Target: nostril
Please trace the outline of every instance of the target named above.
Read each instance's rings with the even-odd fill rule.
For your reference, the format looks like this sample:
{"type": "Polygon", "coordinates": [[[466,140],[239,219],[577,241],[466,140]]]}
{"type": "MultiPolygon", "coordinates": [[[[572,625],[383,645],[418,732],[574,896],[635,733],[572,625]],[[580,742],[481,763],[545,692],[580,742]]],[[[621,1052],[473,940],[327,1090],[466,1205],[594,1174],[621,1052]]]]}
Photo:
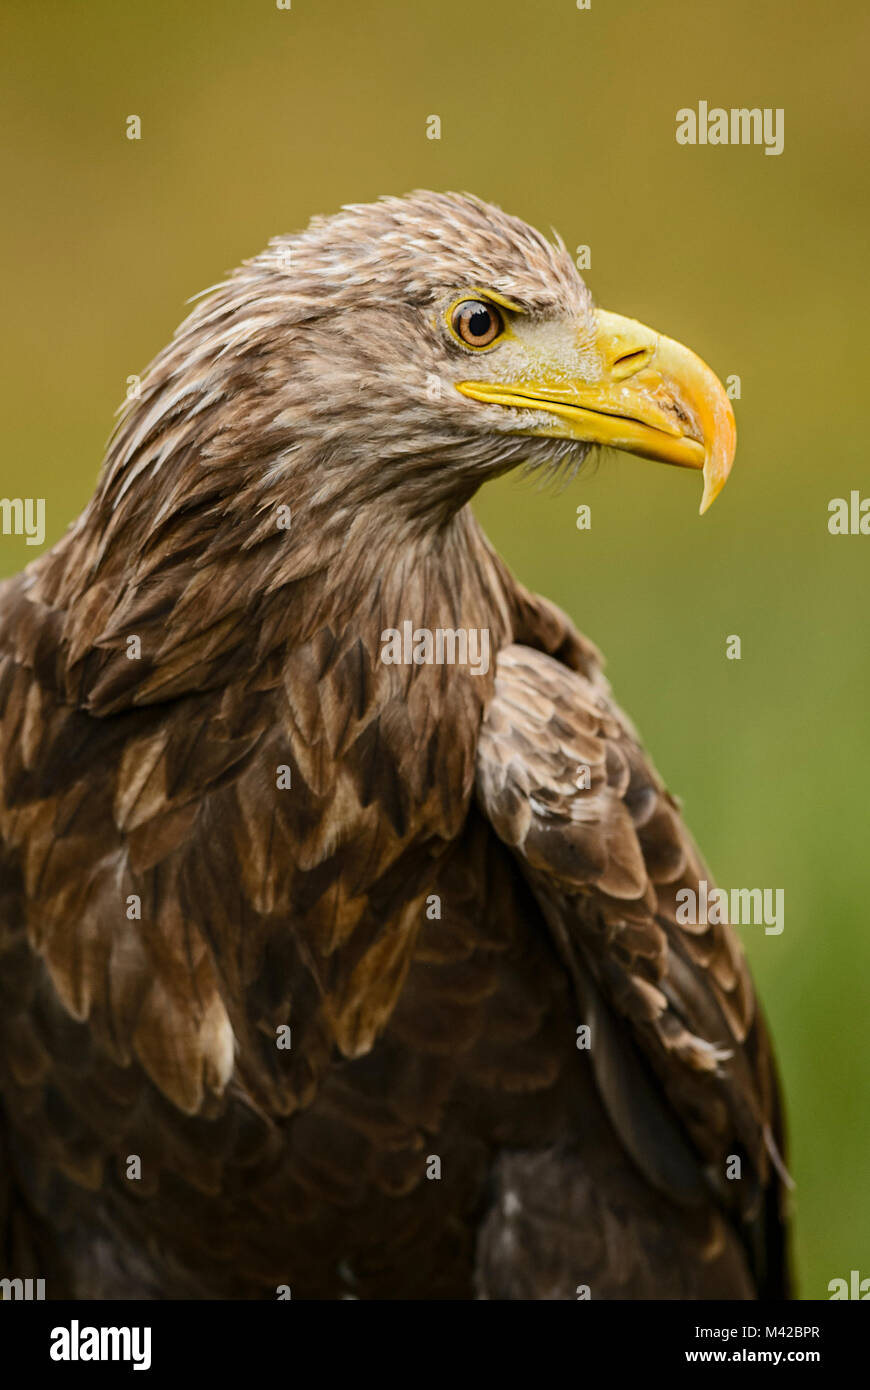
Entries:
{"type": "Polygon", "coordinates": [[[655,350],[653,346],[645,346],[620,355],[614,361],[611,368],[611,375],[618,380],[630,376],[644,367],[650,360],[655,350]]]}

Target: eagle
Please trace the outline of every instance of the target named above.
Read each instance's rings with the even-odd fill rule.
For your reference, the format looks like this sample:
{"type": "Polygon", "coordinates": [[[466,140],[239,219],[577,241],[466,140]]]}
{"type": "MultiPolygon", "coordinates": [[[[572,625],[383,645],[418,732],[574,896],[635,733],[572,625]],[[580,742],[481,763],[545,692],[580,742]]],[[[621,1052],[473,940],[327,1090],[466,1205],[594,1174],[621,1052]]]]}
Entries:
{"type": "Polygon", "coordinates": [[[726,481],[736,448],[733,410],[714,372],[680,343],[595,305],[565,245],[474,196],[424,192],[347,207],[271,244],[202,296],[121,410],[92,499],[61,540],[0,590],[0,1274],[45,1279],[48,1298],[474,1300],[787,1298],[786,1146],[772,1050],[736,933],[725,923],[683,921],[681,893],[711,879],[679,812],[603,678],[599,653],[559,608],[520,585],[483,535],[469,504],[481,485],[515,468],[568,480],[597,445],[701,472],[705,511],[726,481]]]}

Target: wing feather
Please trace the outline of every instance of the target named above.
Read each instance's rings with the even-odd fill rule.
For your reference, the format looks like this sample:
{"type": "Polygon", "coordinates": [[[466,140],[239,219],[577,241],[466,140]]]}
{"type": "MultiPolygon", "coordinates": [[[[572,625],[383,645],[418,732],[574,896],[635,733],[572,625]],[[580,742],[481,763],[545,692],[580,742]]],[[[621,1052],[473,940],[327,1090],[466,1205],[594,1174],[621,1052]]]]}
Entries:
{"type": "Polygon", "coordinates": [[[633,729],[611,700],[606,682],[589,666],[572,670],[542,651],[515,644],[499,653],[494,696],[480,732],[476,787],[478,800],[500,839],[514,852],[572,975],[584,1021],[591,1025],[591,1061],[602,1099],[625,1146],[648,1179],[675,1200],[691,1203],[711,1194],[745,1223],[757,1225],[764,1203],[778,1182],[778,1107],[772,1058],[739,939],[729,924],[682,925],[677,916],[677,891],[710,878],[673,801],[645,756],[633,729]],[[731,1180],[734,1155],[741,1159],[741,1179],[731,1180]]]}

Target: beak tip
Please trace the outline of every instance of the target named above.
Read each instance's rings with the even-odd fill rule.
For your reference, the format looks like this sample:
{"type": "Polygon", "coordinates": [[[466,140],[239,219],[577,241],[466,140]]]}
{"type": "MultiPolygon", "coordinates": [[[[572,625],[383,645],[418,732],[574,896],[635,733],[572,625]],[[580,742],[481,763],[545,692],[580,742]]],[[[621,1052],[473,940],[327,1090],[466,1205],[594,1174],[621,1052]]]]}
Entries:
{"type": "Polygon", "coordinates": [[[727,409],[724,419],[719,425],[715,439],[708,451],[703,468],[704,486],[699,512],[701,516],[710,508],[723,489],[730,475],[736,451],[736,426],[730,402],[726,400],[727,409]]]}
{"type": "Polygon", "coordinates": [[[726,479],[722,478],[705,477],[704,488],[699,509],[699,515],[704,515],[710,508],[718,496],[724,486],[726,479]]]}
{"type": "Polygon", "coordinates": [[[730,460],[726,469],[704,469],[704,487],[698,515],[703,515],[707,512],[724,488],[729,476],[731,466],[730,460]]]}

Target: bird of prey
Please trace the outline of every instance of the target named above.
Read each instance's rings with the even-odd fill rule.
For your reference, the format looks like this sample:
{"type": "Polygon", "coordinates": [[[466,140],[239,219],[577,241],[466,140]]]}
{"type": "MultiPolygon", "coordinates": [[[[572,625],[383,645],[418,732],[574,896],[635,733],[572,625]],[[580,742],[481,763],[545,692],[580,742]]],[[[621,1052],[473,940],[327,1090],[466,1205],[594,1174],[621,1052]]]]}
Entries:
{"type": "Polygon", "coordinates": [[[115,428],[93,499],[62,539],[0,592],[0,1275],[45,1278],[48,1298],[681,1299],[786,1297],[783,1137],[771,1049],[736,935],[727,924],[681,924],[676,894],[710,878],[670,797],[608,689],[595,648],[554,605],[518,584],[483,535],[468,504],[484,482],[517,467],[570,475],[597,444],[703,472],[705,508],[725,482],[736,446],[731,408],[716,375],[683,345],[595,305],[564,245],[473,196],[421,192],[347,208],[271,245],[202,298],[151,366],[115,428]]]}

